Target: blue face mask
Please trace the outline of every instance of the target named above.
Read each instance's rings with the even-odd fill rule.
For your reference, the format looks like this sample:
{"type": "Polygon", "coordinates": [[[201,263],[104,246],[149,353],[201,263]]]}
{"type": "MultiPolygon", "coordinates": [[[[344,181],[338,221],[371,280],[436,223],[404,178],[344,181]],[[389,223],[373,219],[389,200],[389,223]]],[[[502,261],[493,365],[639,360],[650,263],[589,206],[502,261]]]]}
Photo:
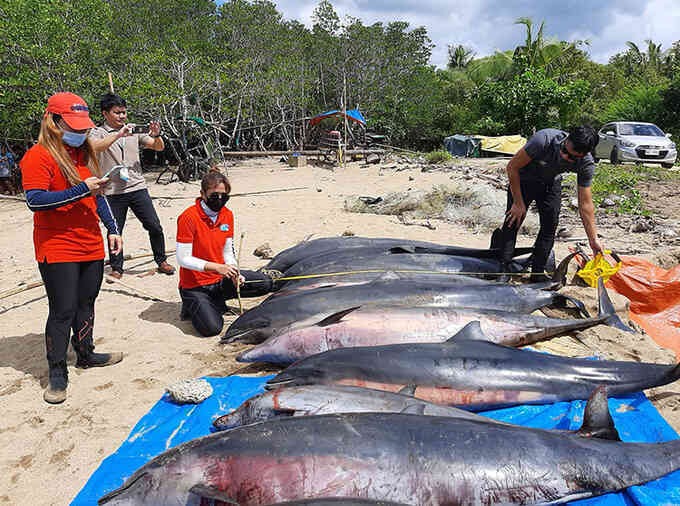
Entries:
{"type": "Polygon", "coordinates": [[[72,147],[80,147],[85,141],[87,137],[87,133],[82,134],[74,133],[76,132],[63,131],[63,135],[62,139],[63,143],[64,143],[72,147]]]}

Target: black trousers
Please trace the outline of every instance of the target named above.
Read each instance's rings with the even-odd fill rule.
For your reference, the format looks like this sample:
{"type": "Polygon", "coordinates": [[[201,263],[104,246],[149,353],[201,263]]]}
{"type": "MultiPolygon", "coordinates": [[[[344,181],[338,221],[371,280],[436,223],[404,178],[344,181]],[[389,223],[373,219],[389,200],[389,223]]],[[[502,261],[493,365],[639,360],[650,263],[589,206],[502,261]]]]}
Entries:
{"type": "MultiPolygon", "coordinates": [[[[195,288],[179,290],[182,301],[182,307],[181,314],[183,318],[191,318],[194,328],[204,337],[214,336],[221,332],[224,323],[223,316],[227,309],[225,300],[237,298],[236,289],[231,279],[223,278],[220,282],[210,285],[200,286],[195,288]]],[[[259,281],[242,285],[240,291],[241,297],[257,297],[271,292],[273,284],[271,278],[257,271],[240,270],[241,274],[248,281],[259,281]]]]}
{"type": "Polygon", "coordinates": [[[65,361],[71,332],[73,347],[78,355],[87,354],[93,349],[94,304],[102,283],[104,262],[103,260],[85,262],[43,263],[38,264],[48,297],[49,311],[45,332],[46,340],[46,351],[48,363],[52,366],[65,361]]]}
{"type": "MultiPolygon", "coordinates": [[[[532,261],[532,273],[543,273],[549,256],[554,244],[556,230],[558,225],[561,206],[561,177],[548,182],[532,180],[520,180],[522,198],[527,208],[535,201],[539,212],[540,228],[534,246],[534,251],[532,261]]],[[[505,221],[502,228],[501,262],[507,264],[511,263],[516,242],[519,225],[510,228],[505,221]]],[[[507,210],[511,209],[513,202],[512,192],[508,189],[507,196],[507,210]]]]}
{"type": "MultiPolygon", "coordinates": [[[[155,261],[159,265],[166,260],[164,235],[162,226],[158,217],[147,189],[143,189],[127,193],[107,196],[113,215],[118,225],[119,230],[122,236],[128,210],[129,208],[139,220],[144,228],[149,234],[151,246],[155,261]]],[[[112,270],[123,272],[123,251],[121,250],[119,254],[113,255],[109,246],[109,256],[112,270]]]]}

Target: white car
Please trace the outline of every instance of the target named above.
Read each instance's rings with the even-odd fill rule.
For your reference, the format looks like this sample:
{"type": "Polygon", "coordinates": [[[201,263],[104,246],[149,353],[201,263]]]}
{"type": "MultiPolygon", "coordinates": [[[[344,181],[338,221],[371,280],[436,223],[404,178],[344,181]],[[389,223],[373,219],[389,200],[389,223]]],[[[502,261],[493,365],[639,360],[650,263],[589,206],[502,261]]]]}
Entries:
{"type": "Polygon", "coordinates": [[[670,140],[670,134],[664,134],[662,130],[652,123],[634,122],[612,122],[603,126],[599,132],[599,142],[595,149],[595,158],[608,158],[614,164],[625,162],[644,162],[659,163],[666,168],[672,167],[676,160],[677,156],[676,144],[670,140]]]}

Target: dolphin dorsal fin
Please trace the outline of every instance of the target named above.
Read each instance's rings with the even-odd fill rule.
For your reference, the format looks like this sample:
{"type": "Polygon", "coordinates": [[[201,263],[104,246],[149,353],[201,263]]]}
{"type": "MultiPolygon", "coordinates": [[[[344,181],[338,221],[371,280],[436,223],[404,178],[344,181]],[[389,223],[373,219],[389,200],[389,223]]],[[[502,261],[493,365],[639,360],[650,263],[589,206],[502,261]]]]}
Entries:
{"type": "Polygon", "coordinates": [[[314,325],[318,326],[323,327],[335,324],[341,321],[343,317],[352,312],[360,308],[362,306],[356,306],[351,308],[347,309],[334,313],[318,322],[314,325]]]}
{"type": "Polygon", "coordinates": [[[424,415],[425,409],[425,405],[423,404],[409,404],[399,413],[408,414],[424,415]]]}
{"type": "Polygon", "coordinates": [[[608,407],[608,398],[606,386],[600,385],[593,392],[587,402],[585,407],[582,427],[577,431],[580,436],[618,441],[622,441],[616,429],[608,407]]]}
{"type": "Polygon", "coordinates": [[[414,396],[417,388],[417,385],[413,384],[411,385],[407,385],[402,388],[398,391],[398,393],[403,395],[414,396]]]}
{"type": "Polygon", "coordinates": [[[484,333],[481,328],[481,325],[479,321],[473,321],[466,325],[453,336],[446,341],[448,343],[452,343],[457,342],[463,340],[478,340],[487,341],[490,339],[484,333]]]}

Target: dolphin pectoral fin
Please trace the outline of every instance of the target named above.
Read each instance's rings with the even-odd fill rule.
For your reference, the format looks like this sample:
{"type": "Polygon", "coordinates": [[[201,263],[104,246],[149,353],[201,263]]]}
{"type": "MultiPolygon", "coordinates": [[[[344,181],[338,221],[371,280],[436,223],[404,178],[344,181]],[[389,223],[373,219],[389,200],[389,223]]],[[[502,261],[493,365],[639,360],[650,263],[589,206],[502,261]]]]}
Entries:
{"type": "Polygon", "coordinates": [[[617,441],[621,441],[619,434],[615,426],[608,407],[608,398],[606,386],[602,385],[597,387],[591,395],[586,404],[582,427],[576,432],[583,437],[591,437],[617,441]]]}
{"type": "Polygon", "coordinates": [[[634,333],[634,330],[623,323],[616,313],[615,309],[602,280],[601,276],[598,280],[598,316],[607,316],[607,318],[602,322],[607,325],[626,332],[634,333]]]}
{"type": "Polygon", "coordinates": [[[195,494],[203,498],[208,499],[218,500],[230,504],[238,505],[239,503],[229,496],[222,491],[214,487],[208,485],[200,484],[196,484],[189,489],[190,492],[195,494]]]}
{"type": "Polygon", "coordinates": [[[321,327],[325,327],[340,322],[344,316],[360,308],[362,306],[356,306],[334,313],[318,322],[314,325],[321,327]]]}
{"type": "Polygon", "coordinates": [[[411,385],[407,385],[402,388],[397,392],[402,395],[414,396],[417,388],[417,385],[413,384],[411,385]]]}
{"type": "Polygon", "coordinates": [[[400,411],[400,413],[407,414],[409,414],[424,415],[425,411],[425,405],[423,404],[410,404],[400,411]]]}
{"type": "Polygon", "coordinates": [[[466,325],[453,336],[446,341],[446,343],[455,343],[462,340],[474,340],[489,341],[489,337],[482,331],[481,325],[479,321],[472,321],[466,325]]]}

